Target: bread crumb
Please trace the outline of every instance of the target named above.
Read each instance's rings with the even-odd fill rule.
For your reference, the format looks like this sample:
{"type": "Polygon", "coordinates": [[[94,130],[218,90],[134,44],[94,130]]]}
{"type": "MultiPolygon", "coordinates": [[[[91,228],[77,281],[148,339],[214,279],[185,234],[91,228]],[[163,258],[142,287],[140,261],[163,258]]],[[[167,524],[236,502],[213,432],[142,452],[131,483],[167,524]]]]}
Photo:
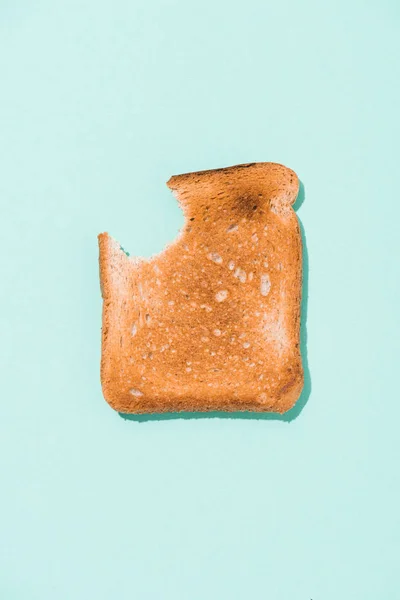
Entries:
{"type": "Polygon", "coordinates": [[[214,252],[210,252],[208,255],[208,257],[209,259],[217,264],[222,264],[223,260],[222,258],[218,253],[214,252]]]}
{"type": "Polygon", "coordinates": [[[221,331],[218,329],[214,329],[213,334],[218,337],[221,335],[221,331]]]}
{"type": "Polygon", "coordinates": [[[231,270],[233,270],[235,268],[235,264],[234,261],[230,260],[232,261],[229,261],[228,265],[228,269],[231,270]]]}
{"type": "Polygon", "coordinates": [[[250,343],[249,342],[245,342],[244,344],[243,342],[243,348],[247,349],[248,348],[250,347],[250,343]]]}
{"type": "Polygon", "coordinates": [[[143,394],[140,390],[132,388],[131,390],[130,388],[130,394],[136,397],[142,397],[143,395],[143,394]]]}
{"type": "Polygon", "coordinates": [[[238,278],[240,282],[245,283],[246,281],[247,276],[245,271],[242,269],[238,267],[235,271],[234,273],[234,277],[238,278]]]}
{"type": "Polygon", "coordinates": [[[222,302],[227,298],[228,294],[227,290],[222,290],[218,292],[217,292],[215,296],[217,302],[222,302]]]}
{"type": "Polygon", "coordinates": [[[137,331],[137,327],[136,322],[132,327],[131,331],[131,335],[134,336],[136,335],[137,331]]]}
{"type": "Polygon", "coordinates": [[[233,224],[231,225],[227,228],[227,232],[232,232],[237,230],[238,229],[238,225],[237,224],[233,224]]]}
{"type": "Polygon", "coordinates": [[[210,305],[203,304],[199,306],[201,307],[200,308],[204,309],[208,312],[211,312],[212,311],[212,307],[208,306],[210,305]]]}
{"type": "Polygon", "coordinates": [[[261,277],[260,291],[262,296],[267,296],[270,290],[271,285],[269,275],[264,273],[261,277]]]}

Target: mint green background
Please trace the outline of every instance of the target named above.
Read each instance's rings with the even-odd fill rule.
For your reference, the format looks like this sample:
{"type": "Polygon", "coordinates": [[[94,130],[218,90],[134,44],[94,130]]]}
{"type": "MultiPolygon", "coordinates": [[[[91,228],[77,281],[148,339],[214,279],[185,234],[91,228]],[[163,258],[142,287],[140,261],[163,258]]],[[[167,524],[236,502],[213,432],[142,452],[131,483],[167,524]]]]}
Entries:
{"type": "Polygon", "coordinates": [[[0,598],[6,600],[165,600],[271,599],[276,600],[371,600],[400,598],[399,396],[398,357],[400,349],[399,304],[399,108],[400,6],[395,0],[280,1],[216,2],[108,0],[26,1],[0,1],[0,120],[1,285],[0,544],[0,598]],[[171,174],[270,159],[295,169],[304,183],[305,200],[297,212],[305,228],[309,259],[307,331],[311,394],[299,415],[292,420],[214,417],[124,420],[103,401],[99,381],[101,305],[97,260],[97,233],[107,229],[132,254],[151,255],[173,239],[182,223],[182,214],[164,183],[171,174]]]}

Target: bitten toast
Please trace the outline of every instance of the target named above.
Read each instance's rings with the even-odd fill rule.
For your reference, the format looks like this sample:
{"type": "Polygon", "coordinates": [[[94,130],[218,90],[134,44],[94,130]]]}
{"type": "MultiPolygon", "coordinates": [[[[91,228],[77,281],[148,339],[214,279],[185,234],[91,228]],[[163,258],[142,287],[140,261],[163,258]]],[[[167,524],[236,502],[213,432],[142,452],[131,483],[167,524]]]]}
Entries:
{"type": "Polygon", "coordinates": [[[105,399],[116,410],[123,413],[154,413],[184,411],[265,411],[283,413],[294,405],[303,388],[303,372],[299,344],[302,271],[302,246],[299,225],[292,206],[298,194],[299,180],[293,171],[276,163],[252,163],[225,168],[173,176],[167,184],[179,201],[185,216],[185,223],[179,235],[163,252],[148,259],[128,257],[117,242],[106,233],[99,234],[101,287],[103,300],[101,379],[105,399]]]}

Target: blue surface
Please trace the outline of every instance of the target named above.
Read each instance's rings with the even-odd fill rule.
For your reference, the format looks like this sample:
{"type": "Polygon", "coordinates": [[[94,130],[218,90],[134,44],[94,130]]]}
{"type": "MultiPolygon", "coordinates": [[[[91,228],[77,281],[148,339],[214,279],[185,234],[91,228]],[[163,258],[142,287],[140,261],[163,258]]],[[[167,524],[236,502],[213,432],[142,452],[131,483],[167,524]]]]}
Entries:
{"type": "Polygon", "coordinates": [[[72,0],[65,2],[7,0],[0,4],[0,109],[1,293],[0,516],[0,598],[5,600],[168,599],[372,600],[399,597],[398,556],[400,552],[399,415],[398,355],[400,350],[399,303],[399,215],[398,184],[400,8],[395,1],[354,0],[323,3],[310,0],[227,2],[72,0]],[[132,254],[149,256],[174,238],[184,218],[164,183],[172,174],[253,161],[276,161],[295,169],[304,185],[304,202],[297,210],[305,231],[309,257],[307,346],[311,393],[290,420],[263,418],[180,418],[124,420],[103,401],[99,380],[101,305],[98,277],[96,234],[107,229],[132,254]]]}

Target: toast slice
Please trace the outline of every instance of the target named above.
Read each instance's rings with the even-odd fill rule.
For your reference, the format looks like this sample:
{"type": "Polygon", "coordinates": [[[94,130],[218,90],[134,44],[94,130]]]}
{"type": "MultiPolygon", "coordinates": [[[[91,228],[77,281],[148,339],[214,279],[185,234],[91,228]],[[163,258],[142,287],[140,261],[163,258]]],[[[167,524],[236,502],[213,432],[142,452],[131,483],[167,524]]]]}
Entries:
{"type": "Polygon", "coordinates": [[[116,410],[123,413],[155,413],[185,411],[267,411],[282,413],[293,407],[303,388],[303,374],[299,343],[302,270],[302,246],[299,225],[292,205],[298,194],[299,184],[296,173],[276,163],[252,163],[219,169],[173,176],[167,184],[179,201],[185,215],[185,223],[177,239],[162,252],[148,259],[128,257],[117,242],[106,233],[99,234],[101,285],[103,304],[101,379],[105,399],[116,410]]]}

